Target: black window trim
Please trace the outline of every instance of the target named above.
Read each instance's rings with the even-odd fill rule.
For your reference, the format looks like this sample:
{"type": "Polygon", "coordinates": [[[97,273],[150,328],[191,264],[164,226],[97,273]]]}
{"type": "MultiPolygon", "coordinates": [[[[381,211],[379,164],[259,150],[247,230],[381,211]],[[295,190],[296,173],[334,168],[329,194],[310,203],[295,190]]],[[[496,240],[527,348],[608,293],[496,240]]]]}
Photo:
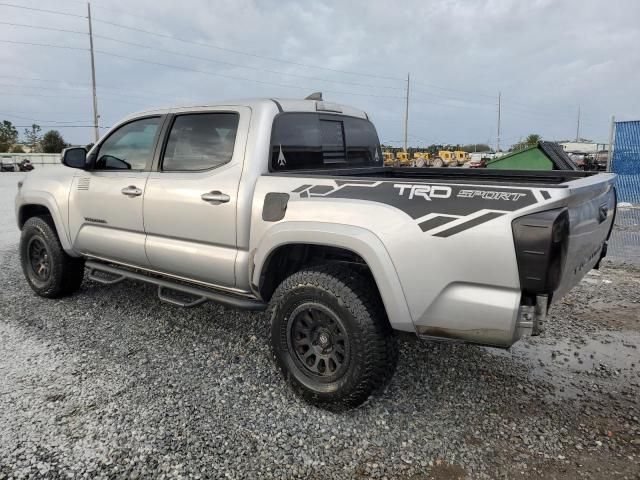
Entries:
{"type": "Polygon", "coordinates": [[[90,166],[89,170],[93,173],[104,172],[116,172],[121,173],[130,172],[146,172],[151,171],[155,158],[158,147],[160,136],[163,130],[167,115],[165,114],[150,114],[129,119],[127,121],[120,124],[110,131],[108,135],[101,139],[97,147],[88,160],[90,166]],[[96,169],[95,164],[99,156],[100,151],[104,143],[114,134],[124,127],[134,122],[152,118],[156,118],[160,119],[158,127],[153,142],[151,160],[148,160],[144,168],[142,169],[96,169]]]}
{"type": "Polygon", "coordinates": [[[161,148],[159,150],[158,158],[154,160],[153,171],[160,173],[199,173],[211,171],[225,165],[229,164],[233,159],[235,152],[235,145],[240,127],[241,112],[234,110],[211,110],[203,111],[189,111],[167,114],[166,128],[163,129],[163,135],[161,148]],[[215,114],[220,113],[234,114],[238,119],[238,125],[234,141],[234,147],[230,158],[225,162],[205,169],[193,170],[163,170],[164,158],[170,135],[174,124],[177,117],[189,115],[215,114]]]}
{"type": "MultiPolygon", "coordinates": [[[[268,172],[276,174],[296,171],[298,169],[285,170],[287,169],[280,170],[274,169],[272,165],[273,138],[275,129],[274,126],[279,117],[290,114],[303,114],[316,115],[320,119],[334,120],[335,121],[344,118],[351,118],[365,121],[371,124],[374,128],[374,129],[380,150],[382,150],[377,130],[369,118],[365,118],[353,115],[349,115],[342,113],[336,113],[313,111],[284,111],[275,115],[272,122],[268,156],[267,160],[268,164],[268,172]]],[[[351,167],[347,166],[343,167],[332,168],[331,170],[352,170],[355,168],[379,168],[374,166],[368,167],[351,167]]],[[[342,121],[343,141],[345,145],[345,154],[347,154],[347,141],[344,123],[342,121]]],[[[313,171],[321,171],[324,169],[313,169],[313,171]]],[[[382,166],[385,164],[382,161],[382,166]]]]}

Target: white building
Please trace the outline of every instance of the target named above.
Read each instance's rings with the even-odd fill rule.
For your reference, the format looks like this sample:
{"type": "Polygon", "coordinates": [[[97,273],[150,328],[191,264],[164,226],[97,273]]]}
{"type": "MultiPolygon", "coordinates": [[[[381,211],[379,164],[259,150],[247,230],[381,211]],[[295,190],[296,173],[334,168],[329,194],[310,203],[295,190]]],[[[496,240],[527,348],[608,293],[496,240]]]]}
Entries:
{"type": "Polygon", "coordinates": [[[599,146],[603,145],[591,142],[565,142],[560,144],[566,152],[592,153],[596,153],[600,149],[599,146]]]}

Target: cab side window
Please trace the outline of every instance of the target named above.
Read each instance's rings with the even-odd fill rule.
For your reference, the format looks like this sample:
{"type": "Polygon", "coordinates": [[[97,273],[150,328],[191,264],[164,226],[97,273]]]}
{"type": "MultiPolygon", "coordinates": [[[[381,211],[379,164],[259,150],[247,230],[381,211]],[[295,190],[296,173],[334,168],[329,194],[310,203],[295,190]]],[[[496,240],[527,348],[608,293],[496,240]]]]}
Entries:
{"type": "Polygon", "coordinates": [[[151,117],[133,121],[124,125],[112,133],[100,146],[95,164],[94,170],[144,170],[151,164],[160,123],[160,117],[151,117]]]}
{"type": "Polygon", "coordinates": [[[284,113],[277,116],[273,124],[271,144],[271,169],[277,171],[303,169],[326,169],[383,166],[379,141],[374,127],[368,120],[355,117],[310,113],[284,113]]]}
{"type": "Polygon", "coordinates": [[[186,114],[177,116],[171,128],[162,163],[162,171],[201,171],[211,169],[229,162],[232,158],[240,116],[236,113],[216,112],[212,113],[186,114]]]}

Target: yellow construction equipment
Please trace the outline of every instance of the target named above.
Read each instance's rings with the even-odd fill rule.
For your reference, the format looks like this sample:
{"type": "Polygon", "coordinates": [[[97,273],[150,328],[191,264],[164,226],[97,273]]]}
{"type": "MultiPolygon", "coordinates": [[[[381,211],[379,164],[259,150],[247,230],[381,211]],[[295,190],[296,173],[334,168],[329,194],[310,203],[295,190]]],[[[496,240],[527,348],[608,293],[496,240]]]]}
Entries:
{"type": "Polygon", "coordinates": [[[413,164],[412,160],[409,158],[409,154],[406,152],[402,151],[396,153],[396,159],[400,167],[401,166],[412,166],[413,164]]]}
{"type": "Polygon", "coordinates": [[[452,152],[454,153],[458,166],[460,166],[469,161],[470,161],[470,154],[464,151],[456,151],[452,152]]]}
{"type": "Polygon", "coordinates": [[[383,151],[383,155],[384,163],[385,166],[395,166],[395,159],[392,151],[383,151]]]}
{"type": "Polygon", "coordinates": [[[413,159],[415,167],[424,167],[428,165],[431,157],[429,153],[427,152],[414,152],[413,157],[415,158],[413,159]]]}
{"type": "Polygon", "coordinates": [[[432,159],[430,163],[433,167],[439,167],[458,166],[458,161],[455,152],[450,151],[446,150],[440,150],[437,155],[437,156],[432,159]]]}

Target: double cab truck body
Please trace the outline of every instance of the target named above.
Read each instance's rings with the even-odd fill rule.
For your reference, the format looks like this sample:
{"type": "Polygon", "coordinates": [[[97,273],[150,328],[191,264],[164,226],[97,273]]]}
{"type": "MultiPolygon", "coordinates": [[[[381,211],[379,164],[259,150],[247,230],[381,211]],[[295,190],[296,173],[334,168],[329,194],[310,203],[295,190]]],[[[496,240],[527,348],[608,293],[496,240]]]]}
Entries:
{"type": "Polygon", "coordinates": [[[267,309],[274,358],[292,387],[307,400],[334,410],[358,405],[390,379],[397,358],[394,331],[413,332],[421,337],[457,340],[507,348],[524,335],[538,333],[550,304],[568,292],[604,255],[615,212],[614,174],[566,171],[532,172],[435,168],[411,169],[385,167],[376,131],[363,111],[318,100],[281,100],[266,99],[150,111],[128,117],[112,128],[89,152],[74,147],[63,153],[64,168],[31,172],[21,184],[16,199],[16,216],[22,232],[21,251],[24,274],[35,292],[48,297],[66,296],[79,288],[86,268],[91,279],[110,284],[128,278],[155,283],[162,300],[188,307],[209,299],[246,309],[267,309]]]}

